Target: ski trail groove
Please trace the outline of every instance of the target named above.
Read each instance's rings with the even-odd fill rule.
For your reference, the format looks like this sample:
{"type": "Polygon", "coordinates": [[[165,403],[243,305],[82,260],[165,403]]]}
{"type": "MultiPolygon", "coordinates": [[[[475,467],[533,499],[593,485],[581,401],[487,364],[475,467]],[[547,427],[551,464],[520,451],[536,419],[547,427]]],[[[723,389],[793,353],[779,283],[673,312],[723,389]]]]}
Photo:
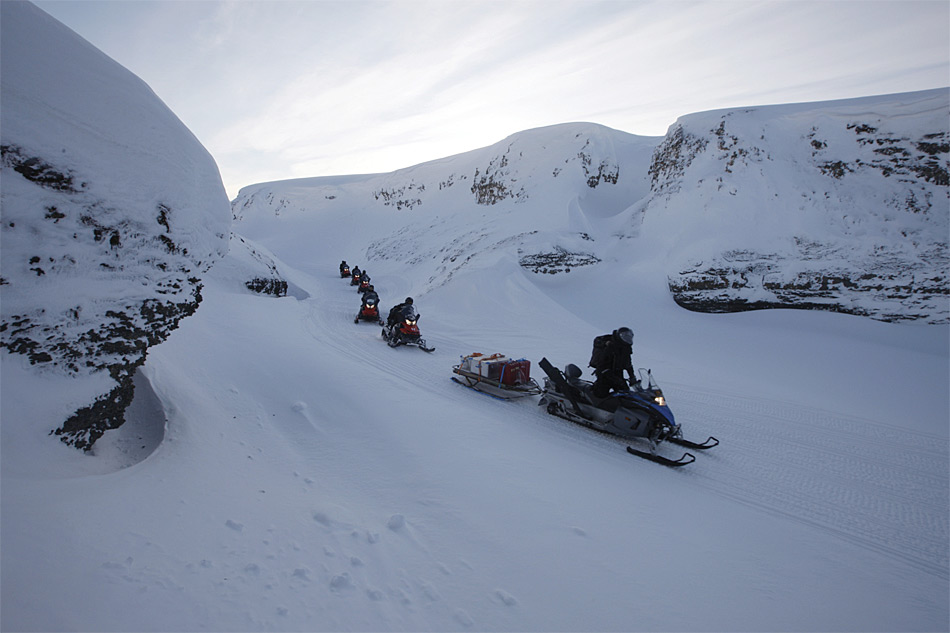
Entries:
{"type": "Polygon", "coordinates": [[[703,468],[696,484],[728,498],[821,528],[855,543],[900,559],[945,580],[948,576],[950,527],[948,523],[948,444],[939,438],[896,430],[880,424],[785,403],[667,388],[679,421],[698,420],[704,430],[720,438],[723,444],[706,455],[712,457],[714,452],[720,463],[703,468]]]}

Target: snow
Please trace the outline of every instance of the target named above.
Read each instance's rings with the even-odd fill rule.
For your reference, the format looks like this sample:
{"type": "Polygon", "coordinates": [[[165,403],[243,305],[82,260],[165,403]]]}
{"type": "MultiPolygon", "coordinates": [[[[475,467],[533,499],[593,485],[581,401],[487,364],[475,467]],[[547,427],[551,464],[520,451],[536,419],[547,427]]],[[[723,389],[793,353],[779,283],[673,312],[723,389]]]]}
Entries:
{"type": "Polygon", "coordinates": [[[711,315],[684,311],[670,298],[665,258],[674,243],[651,227],[646,168],[659,139],[617,133],[588,123],[528,131],[489,148],[387,174],[265,183],[246,188],[236,201],[230,253],[207,274],[200,309],[150,353],[136,376],[136,398],[123,427],[105,434],[87,456],[47,434],[92,385],[37,371],[20,355],[2,352],[2,558],[0,592],[3,630],[190,631],[403,630],[407,631],[728,630],[888,631],[946,630],[950,619],[950,428],[950,326],[884,322],[835,313],[780,310],[711,315]],[[651,368],[688,439],[716,436],[722,443],[682,469],[669,469],[628,455],[625,442],[547,415],[532,398],[502,403],[449,381],[459,357],[476,351],[528,358],[539,381],[538,360],[585,366],[593,337],[623,325],[635,330],[634,365],[651,368]],[[336,271],[340,259],[369,270],[385,309],[411,294],[422,317],[418,325],[435,352],[385,346],[377,326],[353,323],[359,295],[336,271]],[[495,171],[514,195],[494,206],[473,206],[470,164],[486,165],[507,153],[509,162],[495,171]],[[536,273],[518,264],[522,256],[558,247],[602,260],[558,274],[536,273]],[[248,274],[276,272],[289,283],[289,297],[255,295],[242,284],[248,274]],[[621,166],[617,183],[588,188],[580,154],[587,152],[593,163],[621,166]],[[453,173],[470,178],[439,190],[453,173]],[[389,205],[372,193],[396,193],[389,205]]]}

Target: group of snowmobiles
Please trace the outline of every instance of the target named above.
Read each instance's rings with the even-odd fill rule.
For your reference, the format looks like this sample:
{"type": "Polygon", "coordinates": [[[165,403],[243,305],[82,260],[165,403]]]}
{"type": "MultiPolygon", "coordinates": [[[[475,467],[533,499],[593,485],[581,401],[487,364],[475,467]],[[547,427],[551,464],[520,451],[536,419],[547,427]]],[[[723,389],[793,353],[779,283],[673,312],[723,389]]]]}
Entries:
{"type": "Polygon", "coordinates": [[[420,315],[416,312],[411,298],[391,309],[387,321],[383,320],[380,314],[379,296],[367,272],[354,265],[352,271],[345,260],[340,263],[340,274],[342,278],[349,278],[352,286],[357,286],[357,290],[361,295],[361,306],[354,320],[357,324],[362,321],[383,325],[382,337],[391,348],[402,345],[414,346],[431,353],[436,348],[428,346],[421,335],[418,325],[420,315]]]}
{"type": "MultiPolygon", "coordinates": [[[[462,356],[459,363],[453,366],[453,382],[498,399],[507,400],[539,395],[539,404],[550,414],[589,428],[626,439],[645,441],[649,450],[642,450],[628,445],[626,449],[632,455],[670,467],[679,467],[695,462],[695,456],[687,451],[678,459],[662,456],[656,451],[664,442],[696,450],[707,450],[720,444],[717,438],[711,436],[701,444],[684,439],[681,425],[677,424],[661,390],[649,369],[640,369],[636,379],[632,373],[629,381],[622,380],[624,388],[612,390],[604,396],[595,389],[595,383],[581,378],[583,372],[577,365],[567,364],[562,372],[543,357],[538,364],[545,374],[543,387],[530,376],[530,361],[524,358],[516,359],[500,354],[474,353],[462,356]]],[[[410,297],[405,302],[393,308],[382,331],[382,336],[389,346],[413,345],[428,352],[434,351],[421,337],[417,323],[419,318],[410,297]]],[[[363,292],[363,302],[354,323],[364,320],[383,324],[379,309],[379,298],[366,273],[355,266],[352,272],[344,260],[340,267],[341,277],[347,278],[363,292]]]]}

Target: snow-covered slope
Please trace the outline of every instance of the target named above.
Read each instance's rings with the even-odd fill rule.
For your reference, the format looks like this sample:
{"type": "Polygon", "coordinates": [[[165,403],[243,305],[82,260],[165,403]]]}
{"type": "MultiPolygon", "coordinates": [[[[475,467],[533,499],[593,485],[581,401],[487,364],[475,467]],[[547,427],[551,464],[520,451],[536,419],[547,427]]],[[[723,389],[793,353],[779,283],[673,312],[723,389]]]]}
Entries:
{"type": "MultiPolygon", "coordinates": [[[[200,310],[148,356],[137,397],[148,396],[127,426],[103,436],[90,456],[59,454],[41,460],[21,428],[6,432],[3,448],[3,628],[10,630],[257,630],[545,631],[560,630],[941,630],[948,618],[947,326],[905,326],[828,313],[772,311],[717,316],[689,313],[667,300],[665,284],[637,286],[637,296],[613,295],[591,267],[560,275],[536,275],[505,259],[485,269],[469,268],[418,300],[423,333],[436,352],[386,347],[374,325],[353,323],[359,296],[336,272],[340,252],[318,234],[298,237],[309,245],[310,256],[280,270],[307,298],[262,296],[235,284],[241,263],[213,268],[200,310]],[[717,436],[723,443],[684,469],[675,471],[628,456],[623,443],[548,415],[532,399],[501,403],[450,382],[451,366],[473,350],[584,364],[592,336],[624,322],[635,328],[637,365],[652,366],[689,437],[717,436]],[[157,429],[165,438],[151,451],[133,455],[132,437],[151,437],[157,429]]],[[[400,283],[401,268],[379,262],[374,280],[388,302],[400,283]]]]}
{"type": "MultiPolygon", "coordinates": [[[[0,325],[4,378],[25,369],[50,381],[41,411],[33,408],[30,422],[55,431],[68,443],[87,448],[107,429],[120,425],[132,395],[133,375],[151,346],[165,339],[182,318],[193,313],[200,302],[201,277],[227,249],[230,220],[226,195],[215,162],[191,133],[143,82],[30,3],[4,2],[2,6],[2,256],[2,311],[0,325]],[[64,377],[63,387],[54,387],[56,375],[64,377]]],[[[17,400],[25,394],[5,390],[4,399],[17,400]]],[[[25,400],[22,411],[30,411],[34,403],[25,400]]]]}

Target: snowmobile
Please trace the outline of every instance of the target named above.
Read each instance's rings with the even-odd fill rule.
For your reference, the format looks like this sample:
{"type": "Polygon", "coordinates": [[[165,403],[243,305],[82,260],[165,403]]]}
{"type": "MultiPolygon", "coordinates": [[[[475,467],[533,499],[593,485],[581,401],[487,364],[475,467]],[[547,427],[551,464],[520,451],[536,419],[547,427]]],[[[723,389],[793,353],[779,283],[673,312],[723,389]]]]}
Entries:
{"type": "Polygon", "coordinates": [[[403,319],[391,327],[384,327],[382,330],[382,336],[390,347],[396,347],[400,345],[413,345],[427,352],[432,352],[436,348],[427,346],[426,342],[420,335],[420,331],[417,324],[419,317],[412,306],[408,306],[403,315],[403,319]]]}
{"type": "Polygon", "coordinates": [[[341,278],[347,278],[351,276],[350,268],[347,266],[340,268],[340,272],[341,278]]]}
{"type": "Polygon", "coordinates": [[[378,297],[373,295],[367,296],[364,295],[363,301],[359,312],[353,322],[358,324],[360,320],[369,321],[375,323],[381,323],[383,322],[379,314],[378,297]]]}
{"type": "Polygon", "coordinates": [[[369,289],[370,285],[370,279],[367,275],[362,275],[357,290],[359,292],[365,292],[369,289]]]}
{"type": "Polygon", "coordinates": [[[357,286],[360,284],[361,280],[361,273],[356,272],[354,271],[351,276],[351,285],[355,285],[357,286]]]}
{"type": "Polygon", "coordinates": [[[479,353],[462,356],[459,365],[453,366],[453,371],[457,376],[453,376],[452,380],[464,386],[496,398],[508,400],[541,393],[541,389],[536,381],[530,377],[530,361],[525,359],[511,359],[501,354],[484,355],[479,353]]]}
{"type": "Polygon", "coordinates": [[[704,443],[695,443],[683,438],[681,426],[677,424],[662,392],[649,370],[639,369],[640,380],[632,384],[629,392],[612,392],[605,398],[599,398],[592,393],[593,382],[581,379],[582,371],[576,365],[568,364],[562,372],[544,358],[538,363],[546,375],[539,406],[545,406],[548,413],[597,430],[626,438],[648,441],[649,452],[627,446],[628,453],[668,466],[677,467],[694,462],[696,457],[687,451],[677,460],[657,454],[656,449],[663,441],[697,450],[706,450],[719,444],[718,438],[710,437],[704,443]]]}

